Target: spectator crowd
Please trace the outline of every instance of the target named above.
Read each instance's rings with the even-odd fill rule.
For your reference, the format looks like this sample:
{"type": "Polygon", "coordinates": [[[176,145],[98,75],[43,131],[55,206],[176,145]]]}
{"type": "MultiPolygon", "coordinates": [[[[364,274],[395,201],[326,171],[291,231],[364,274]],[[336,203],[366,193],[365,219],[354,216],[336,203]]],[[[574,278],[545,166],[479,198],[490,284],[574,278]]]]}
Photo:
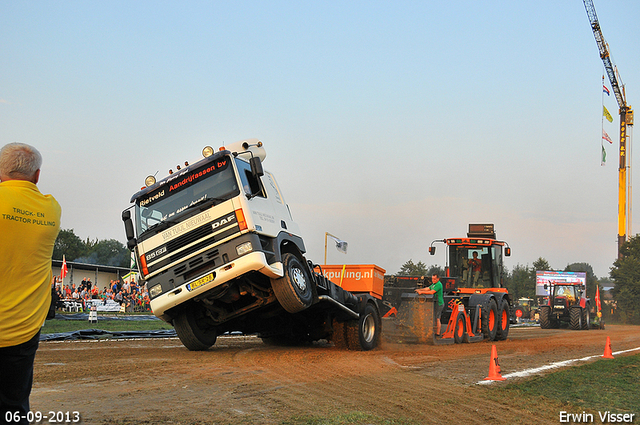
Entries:
{"type": "Polygon", "coordinates": [[[62,309],[65,301],[74,301],[83,304],[83,310],[86,311],[89,307],[89,300],[102,300],[103,305],[112,300],[125,307],[125,312],[146,312],[151,311],[150,306],[150,299],[145,285],[139,286],[134,279],[130,282],[121,280],[111,280],[109,286],[99,289],[97,285],[92,283],[90,279],[84,278],[81,283],[77,286],[73,283],[64,285],[59,277],[54,277],[54,281],[52,285],[52,295],[56,304],[56,309],[62,309]]]}

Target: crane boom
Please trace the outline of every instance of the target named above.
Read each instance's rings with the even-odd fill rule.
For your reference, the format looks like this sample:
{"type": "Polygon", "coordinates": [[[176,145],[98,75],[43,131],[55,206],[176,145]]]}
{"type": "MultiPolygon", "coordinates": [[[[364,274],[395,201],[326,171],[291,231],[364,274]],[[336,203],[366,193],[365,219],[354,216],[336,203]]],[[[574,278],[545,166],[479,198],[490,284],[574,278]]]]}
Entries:
{"type": "MultiPolygon", "coordinates": [[[[621,250],[622,245],[626,240],[626,235],[631,233],[631,188],[627,191],[630,180],[627,174],[627,126],[633,126],[633,111],[631,107],[627,105],[625,97],[624,86],[616,75],[616,71],[611,59],[607,44],[602,33],[593,2],[592,0],[583,0],[588,17],[599,51],[603,63],[618,104],[620,117],[619,160],[618,205],[618,258],[622,257],[621,250]],[[627,216],[629,217],[628,223],[627,216]]],[[[631,168],[629,160],[629,169],[631,168]]]]}
{"type": "Polygon", "coordinates": [[[592,0],[583,0],[590,24],[599,50],[600,56],[603,61],[605,68],[607,74],[616,98],[619,108],[626,106],[626,102],[618,81],[610,55],[607,42],[605,40],[601,30],[594,5],[592,0]]]}

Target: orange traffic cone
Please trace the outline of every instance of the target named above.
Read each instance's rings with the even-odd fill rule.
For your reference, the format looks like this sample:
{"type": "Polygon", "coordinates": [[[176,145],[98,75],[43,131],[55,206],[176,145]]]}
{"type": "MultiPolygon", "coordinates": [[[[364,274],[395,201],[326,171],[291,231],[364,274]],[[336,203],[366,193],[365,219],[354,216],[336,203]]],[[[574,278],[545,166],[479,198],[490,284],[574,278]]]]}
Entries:
{"type": "Polygon", "coordinates": [[[614,359],[611,348],[610,337],[607,336],[605,348],[602,358],[613,359],[614,359]]]}
{"type": "Polygon", "coordinates": [[[489,376],[484,379],[485,380],[502,381],[507,379],[501,376],[501,370],[499,365],[497,353],[497,349],[495,345],[492,345],[491,357],[489,371],[489,376]]]}

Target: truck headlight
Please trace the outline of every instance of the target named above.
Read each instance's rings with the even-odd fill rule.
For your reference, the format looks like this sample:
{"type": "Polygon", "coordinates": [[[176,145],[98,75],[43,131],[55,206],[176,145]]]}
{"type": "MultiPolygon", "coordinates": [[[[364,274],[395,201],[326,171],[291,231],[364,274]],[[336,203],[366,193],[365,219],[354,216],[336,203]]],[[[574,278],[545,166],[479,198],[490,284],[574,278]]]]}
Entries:
{"type": "Polygon", "coordinates": [[[237,254],[240,256],[244,255],[253,251],[252,243],[250,242],[246,242],[236,247],[237,254]]]}
{"type": "Polygon", "coordinates": [[[156,297],[162,293],[162,289],[161,284],[157,284],[150,288],[149,291],[150,298],[152,298],[156,297]]]}

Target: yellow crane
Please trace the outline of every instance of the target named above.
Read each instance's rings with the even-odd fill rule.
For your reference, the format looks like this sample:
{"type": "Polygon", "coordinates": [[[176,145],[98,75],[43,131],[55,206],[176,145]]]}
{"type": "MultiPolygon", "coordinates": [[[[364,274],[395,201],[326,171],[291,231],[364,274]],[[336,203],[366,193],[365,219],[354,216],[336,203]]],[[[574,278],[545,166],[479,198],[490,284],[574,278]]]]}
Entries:
{"type": "Polygon", "coordinates": [[[607,44],[602,33],[593,2],[592,0],[583,0],[593,33],[608,77],[619,107],[620,123],[619,152],[618,210],[618,258],[621,258],[621,248],[626,239],[626,235],[631,233],[631,160],[627,161],[627,156],[630,151],[633,122],[633,109],[626,103],[624,86],[616,69],[612,62],[607,44]],[[630,140],[627,146],[627,136],[630,140]],[[627,175],[627,166],[630,170],[627,175]]]}

